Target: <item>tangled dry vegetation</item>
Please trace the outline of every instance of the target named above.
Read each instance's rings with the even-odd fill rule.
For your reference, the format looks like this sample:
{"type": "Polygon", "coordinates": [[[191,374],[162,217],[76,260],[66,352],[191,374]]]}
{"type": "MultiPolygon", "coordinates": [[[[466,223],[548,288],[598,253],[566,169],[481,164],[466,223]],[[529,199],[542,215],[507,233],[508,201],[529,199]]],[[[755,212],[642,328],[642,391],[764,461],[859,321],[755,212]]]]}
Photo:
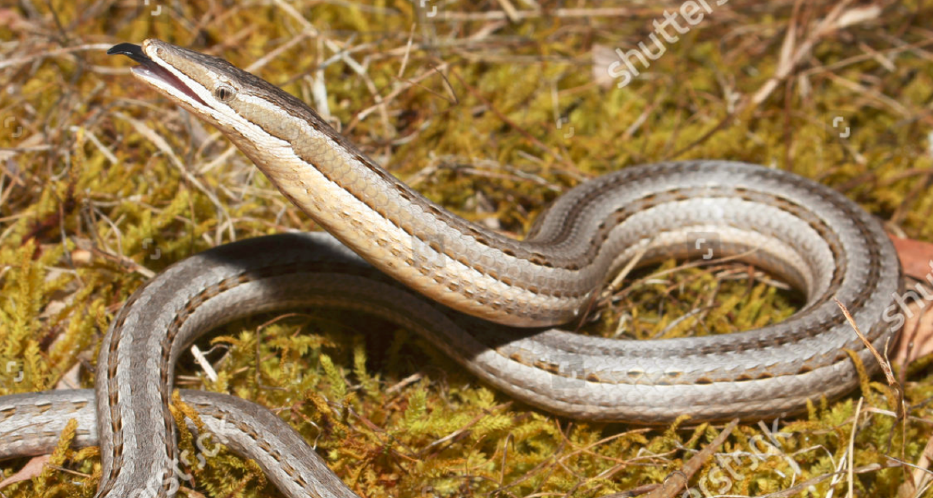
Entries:
{"type": "MultiPolygon", "coordinates": [[[[147,2],[23,0],[0,5],[0,358],[3,394],[91,385],[97,345],[115,313],[135,288],[171,263],[223,242],[288,230],[315,229],[227,141],[131,79],[126,62],[103,55],[116,42],[157,38],[223,57],[304,98],[394,174],[467,219],[521,236],[547,202],[585,178],[631,165],[668,159],[719,158],[773,165],[833,186],[882,219],[893,234],[933,242],[932,168],[933,11],[923,2],[736,1],[718,7],[624,88],[607,76],[617,48],[628,50],[647,39],[652,23],[681,2],[553,2],[530,0],[345,2],[341,0],[147,2]]],[[[195,362],[183,363],[177,385],[237,394],[270,407],[302,433],[346,483],[362,496],[623,497],[649,491],[696,455],[686,496],[929,496],[927,463],[933,456],[933,387],[928,358],[897,368],[908,408],[906,420],[897,420],[898,392],[876,377],[843,401],[815,403],[807,413],[777,423],[742,423],[710,447],[724,425],[677,425],[655,429],[568,421],[524,406],[484,386],[418,337],[391,325],[326,311],[304,311],[234,323],[200,344],[219,375],[211,382],[195,362]]],[[[737,331],[785,319],[799,299],[782,284],[737,262],[687,268],[674,261],[633,275],[595,312],[586,332],[639,339],[737,331]]],[[[5,497],[92,496],[100,473],[96,449],[69,449],[67,432],[59,449],[33,480],[5,486],[5,497]]],[[[209,458],[183,490],[190,496],[274,496],[256,466],[227,452],[209,458]]],[[[5,478],[24,468],[27,458],[2,463],[5,478]]]]}

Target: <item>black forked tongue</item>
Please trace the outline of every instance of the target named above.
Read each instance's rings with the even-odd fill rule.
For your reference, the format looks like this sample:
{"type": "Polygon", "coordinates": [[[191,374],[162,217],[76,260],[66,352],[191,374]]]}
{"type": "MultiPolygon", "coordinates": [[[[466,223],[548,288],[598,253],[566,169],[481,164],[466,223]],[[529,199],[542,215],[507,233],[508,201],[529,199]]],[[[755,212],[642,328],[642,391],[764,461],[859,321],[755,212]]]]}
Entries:
{"type": "Polygon", "coordinates": [[[125,55],[141,65],[132,69],[133,73],[141,77],[150,82],[157,80],[163,84],[171,86],[206,107],[207,105],[195,92],[176,76],[147,56],[143,51],[141,46],[129,43],[120,43],[110,48],[107,52],[108,55],[125,55]]]}
{"type": "Polygon", "coordinates": [[[144,64],[153,62],[143,53],[141,46],[129,43],[121,43],[114,46],[107,51],[107,55],[124,55],[139,63],[144,64]]]}

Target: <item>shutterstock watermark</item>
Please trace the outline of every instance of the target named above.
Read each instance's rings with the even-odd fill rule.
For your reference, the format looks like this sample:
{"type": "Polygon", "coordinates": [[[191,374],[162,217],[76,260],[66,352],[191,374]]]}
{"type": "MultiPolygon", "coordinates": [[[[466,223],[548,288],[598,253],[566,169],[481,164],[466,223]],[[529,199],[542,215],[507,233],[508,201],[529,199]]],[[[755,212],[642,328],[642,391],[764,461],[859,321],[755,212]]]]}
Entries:
{"type": "Polygon", "coordinates": [[[12,138],[20,138],[23,134],[23,127],[19,125],[17,119],[12,116],[8,116],[3,119],[3,127],[5,131],[12,130],[12,138]]]}
{"type": "Polygon", "coordinates": [[[621,89],[626,86],[636,77],[640,75],[640,71],[633,62],[633,58],[639,62],[643,70],[650,66],[650,61],[657,60],[667,51],[667,44],[673,44],[679,41],[679,35],[686,34],[691,28],[701,22],[706,14],[713,14],[713,6],[718,7],[726,4],[729,0],[688,0],[682,4],[678,10],[671,12],[665,10],[663,14],[664,20],[657,19],[653,21],[654,32],[649,35],[649,39],[654,45],[654,50],[650,49],[644,41],[638,43],[638,47],[627,51],[615,48],[620,60],[610,64],[607,69],[608,74],[613,78],[623,78],[616,86],[621,89]],[[680,21],[686,21],[683,26],[680,21]]]}
{"type": "MultiPolygon", "coordinates": [[[[933,290],[927,289],[922,282],[917,282],[914,287],[917,291],[908,289],[902,295],[897,293],[892,293],[895,303],[884,310],[882,317],[885,322],[891,324],[891,331],[901,330],[907,319],[912,318],[914,314],[909,307],[910,302],[915,302],[920,309],[924,309],[927,302],[933,302],[933,290]]],[[[928,264],[931,270],[924,278],[933,287],[933,260],[929,260],[928,264]]]]}
{"type": "Polygon", "coordinates": [[[687,235],[687,249],[688,253],[698,253],[703,260],[712,260],[710,259],[721,257],[722,253],[722,244],[718,233],[714,232],[689,232],[687,235]]]}
{"type": "Polygon", "coordinates": [[[425,16],[429,18],[436,17],[438,12],[436,5],[431,5],[428,0],[418,0],[419,5],[425,12],[425,16]],[[430,7],[430,9],[427,8],[430,7]]]}
{"type": "Polygon", "coordinates": [[[751,477],[750,472],[756,472],[760,465],[771,459],[784,460],[795,476],[800,476],[802,472],[799,466],[791,456],[784,452],[785,441],[794,434],[779,431],[779,420],[775,418],[770,431],[763,422],[758,423],[763,430],[764,434],[754,436],[749,440],[748,451],[738,451],[726,454],[716,454],[714,463],[707,474],[702,477],[695,486],[688,488],[679,496],[683,498],[703,498],[724,495],[730,492],[737,483],[742,482],[751,477]]]}
{"type": "Polygon", "coordinates": [[[8,388],[12,388],[14,383],[15,384],[23,382],[25,378],[25,366],[23,362],[18,360],[11,360],[6,362],[6,366],[5,371],[2,376],[2,382],[0,382],[0,386],[8,388]]]}
{"type": "Polygon", "coordinates": [[[585,388],[586,381],[587,370],[583,362],[583,356],[572,354],[565,355],[557,354],[549,366],[553,370],[551,378],[551,385],[554,390],[577,390],[585,388]]]}
{"type": "Polygon", "coordinates": [[[161,489],[166,489],[171,496],[177,493],[181,486],[181,481],[193,483],[194,479],[193,473],[185,473],[179,464],[182,463],[191,468],[203,469],[208,464],[205,457],[213,457],[220,453],[221,444],[227,445],[228,440],[225,434],[228,429],[226,417],[222,418],[221,423],[216,432],[205,431],[197,436],[195,443],[197,451],[195,455],[190,455],[189,451],[185,450],[172,461],[173,472],[153,473],[144,486],[138,487],[129,494],[128,498],[155,498],[161,489]],[[218,441],[212,443],[213,447],[205,444],[209,439],[217,437],[218,441]]]}

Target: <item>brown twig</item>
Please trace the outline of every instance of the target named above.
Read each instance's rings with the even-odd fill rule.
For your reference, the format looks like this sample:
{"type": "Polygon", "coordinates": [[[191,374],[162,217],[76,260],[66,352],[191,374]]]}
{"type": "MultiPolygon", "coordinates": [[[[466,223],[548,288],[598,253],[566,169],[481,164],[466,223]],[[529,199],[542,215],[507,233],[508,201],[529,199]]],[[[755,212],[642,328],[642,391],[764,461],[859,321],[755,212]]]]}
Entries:
{"type": "Polygon", "coordinates": [[[689,480],[715,452],[725,441],[738,424],[739,420],[734,418],[712,442],[692,457],[684,464],[683,468],[669,475],[659,487],[644,495],[643,498],[673,498],[685,487],[689,480]]]}
{"type": "Polygon", "coordinates": [[[904,420],[906,416],[906,404],[901,386],[894,374],[889,360],[877,350],[862,332],[847,308],[843,303],[834,297],[833,299],[840,308],[850,325],[878,362],[883,372],[890,387],[895,390],[898,399],[897,404],[896,411],[898,415],[898,420],[904,420]]]}

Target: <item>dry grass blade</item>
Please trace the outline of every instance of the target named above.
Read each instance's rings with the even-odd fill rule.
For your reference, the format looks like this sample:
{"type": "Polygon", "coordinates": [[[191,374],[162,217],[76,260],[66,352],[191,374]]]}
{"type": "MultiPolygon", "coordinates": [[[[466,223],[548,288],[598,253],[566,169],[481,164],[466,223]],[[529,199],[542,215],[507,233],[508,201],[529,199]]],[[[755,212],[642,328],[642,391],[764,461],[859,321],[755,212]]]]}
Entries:
{"type": "MultiPolygon", "coordinates": [[[[847,9],[852,0],[843,0],[836,5],[831,12],[814,27],[800,44],[796,43],[798,28],[798,19],[795,15],[791,20],[786,33],[780,56],[778,67],[773,76],[752,96],[751,101],[754,105],[758,105],[766,100],[782,81],[789,77],[802,61],[809,56],[814,46],[822,39],[849,26],[877,19],[881,12],[880,8],[876,5],[859,6],[847,9]]],[[[799,0],[795,7],[796,12],[803,0],[799,0]]]]}
{"type": "Polygon", "coordinates": [[[904,420],[906,416],[906,403],[903,395],[903,391],[893,372],[890,362],[886,357],[880,353],[861,331],[845,305],[837,299],[833,298],[837,305],[841,310],[849,323],[864,344],[876,359],[885,375],[887,381],[890,387],[896,391],[898,397],[897,410],[899,420],[904,420]]]}

